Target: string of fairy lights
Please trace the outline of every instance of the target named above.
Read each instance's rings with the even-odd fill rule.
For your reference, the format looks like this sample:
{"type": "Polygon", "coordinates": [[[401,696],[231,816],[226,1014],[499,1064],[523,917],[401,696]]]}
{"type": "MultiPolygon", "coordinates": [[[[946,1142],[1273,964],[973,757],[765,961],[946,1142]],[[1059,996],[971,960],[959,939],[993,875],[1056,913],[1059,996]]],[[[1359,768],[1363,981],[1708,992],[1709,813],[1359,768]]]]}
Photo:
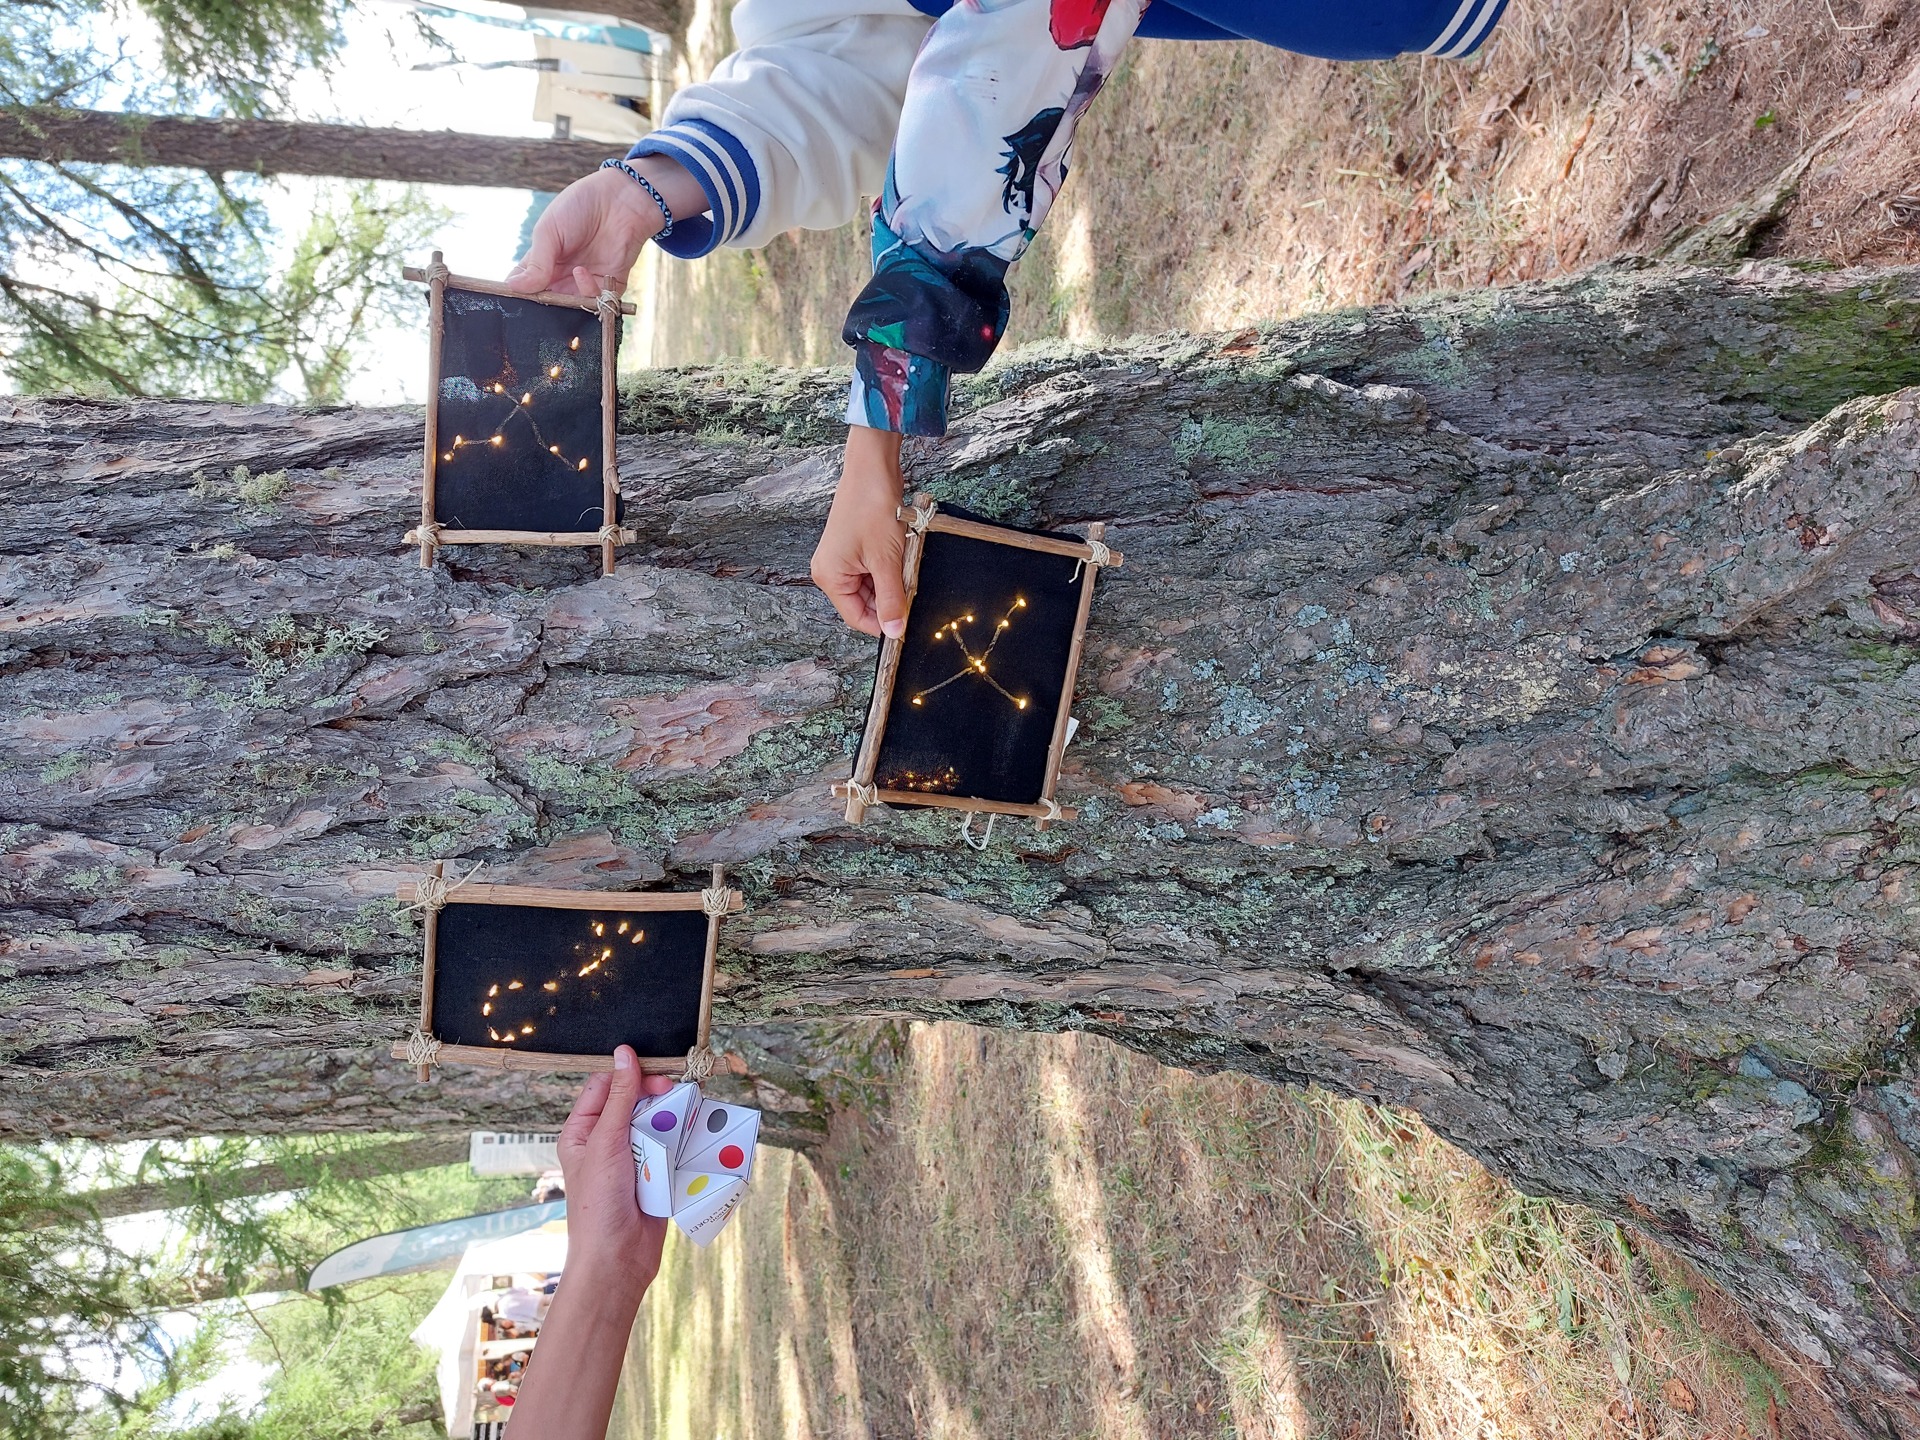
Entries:
{"type": "MultiPolygon", "coordinates": [[[[583,954],[596,947],[600,953],[591,956],[574,974],[543,982],[539,989],[548,994],[558,994],[563,980],[588,978],[601,970],[615,955],[614,946],[603,944],[593,947],[576,945],[576,951],[583,954]]],[[[494,983],[489,989],[481,1007],[482,1018],[491,1018],[503,991],[510,993],[526,989],[523,980],[513,979],[504,984],[494,983]]],[[[503,1033],[490,1023],[487,1028],[489,1036],[496,1043],[511,1044],[534,1034],[534,1027],[529,1021],[516,1025],[509,1024],[503,1033]]],[[[628,944],[641,944],[647,933],[627,919],[621,919],[613,927],[614,938],[624,936],[628,944]]],[[[607,938],[608,922],[596,919],[591,925],[594,940],[603,941],[607,938]]],[[[548,1015],[558,1013],[556,1005],[548,1007],[548,1015]]]]}
{"type": "Polygon", "coordinates": [[[989,671],[988,662],[1000,639],[1011,626],[1015,614],[1028,606],[1024,597],[1016,597],[1011,607],[997,623],[985,648],[976,655],[961,632],[961,625],[976,623],[974,614],[966,614],[945,623],[934,631],[931,639],[936,642],[951,637],[961,650],[964,661],[960,669],[946,679],[911,696],[911,704],[921,706],[926,699],[962,679],[973,677],[983,680],[1019,710],[1027,709],[1029,698],[1016,696],[999,683],[989,671]]]}
{"type": "MultiPolygon", "coordinates": [[[[449,448],[441,452],[441,460],[451,462],[460,450],[475,447],[502,448],[506,442],[505,430],[516,419],[524,419],[538,444],[571,469],[584,473],[589,467],[589,459],[583,456],[576,461],[566,456],[559,445],[548,442],[531,412],[535,397],[534,388],[522,392],[512,409],[488,437],[473,440],[456,433],[449,448]]],[[[548,367],[540,384],[545,386],[559,380],[565,371],[561,364],[553,364],[548,367]]],[[[506,398],[510,393],[503,381],[495,381],[481,387],[483,392],[506,398]]],[[[576,336],[569,341],[569,351],[579,351],[581,343],[580,337],[576,336]]]]}

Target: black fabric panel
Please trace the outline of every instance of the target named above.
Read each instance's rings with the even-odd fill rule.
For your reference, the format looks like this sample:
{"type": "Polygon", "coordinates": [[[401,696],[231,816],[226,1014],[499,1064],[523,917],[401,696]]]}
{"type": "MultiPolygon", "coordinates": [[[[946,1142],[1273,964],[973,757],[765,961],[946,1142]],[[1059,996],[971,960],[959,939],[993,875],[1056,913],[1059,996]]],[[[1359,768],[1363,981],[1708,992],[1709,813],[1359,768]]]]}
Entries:
{"type": "MultiPolygon", "coordinates": [[[[928,790],[1000,802],[1037,803],[1042,795],[1048,749],[1065,676],[1080,592],[1074,559],[951,534],[928,532],[875,775],[881,788],[928,790]],[[985,675],[970,669],[969,656],[985,661],[985,675]]],[[[945,513],[973,517],[945,506],[945,513]]]]}
{"type": "Polygon", "coordinates": [[[448,288],[444,296],[444,329],[436,436],[435,519],[448,528],[575,532],[603,526],[603,466],[601,320],[596,312],[448,288]]]}
{"type": "Polygon", "coordinates": [[[465,904],[449,902],[438,915],[432,1032],[443,1043],[509,1049],[502,1038],[509,1026],[517,1037],[510,1048],[573,1055],[606,1055],[623,1042],[642,1056],[681,1056],[696,1044],[708,921],[703,911],[627,912],[465,904]]]}

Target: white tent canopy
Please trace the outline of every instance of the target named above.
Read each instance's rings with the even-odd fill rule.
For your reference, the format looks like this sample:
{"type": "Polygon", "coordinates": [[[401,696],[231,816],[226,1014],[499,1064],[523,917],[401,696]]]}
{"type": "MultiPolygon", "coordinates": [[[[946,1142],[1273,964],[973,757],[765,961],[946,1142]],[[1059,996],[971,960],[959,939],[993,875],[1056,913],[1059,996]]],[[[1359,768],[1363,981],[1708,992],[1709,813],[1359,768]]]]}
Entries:
{"type": "Polygon", "coordinates": [[[523,1233],[474,1245],[465,1252],[445,1293],[411,1336],[418,1345],[439,1352],[436,1374],[449,1436],[456,1440],[467,1440],[473,1428],[475,1378],[478,1359],[478,1311],[493,1292],[496,1277],[558,1274],[564,1269],[567,1245],[566,1222],[562,1219],[523,1233]]]}

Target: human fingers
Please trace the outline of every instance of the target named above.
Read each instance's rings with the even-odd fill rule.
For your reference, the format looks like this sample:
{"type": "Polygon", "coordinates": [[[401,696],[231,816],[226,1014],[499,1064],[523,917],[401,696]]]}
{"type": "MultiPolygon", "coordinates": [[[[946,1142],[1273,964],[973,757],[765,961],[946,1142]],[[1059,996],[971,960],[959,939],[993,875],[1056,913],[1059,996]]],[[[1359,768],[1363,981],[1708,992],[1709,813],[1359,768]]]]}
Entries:
{"type": "Polygon", "coordinates": [[[631,1118],[641,1096],[642,1075],[636,1055],[631,1046],[621,1045],[614,1052],[614,1070],[603,1108],[593,1131],[593,1143],[597,1146],[624,1150],[628,1147],[631,1118]]]}
{"type": "Polygon", "coordinates": [[[817,564],[812,579],[845,623],[855,630],[877,637],[881,634],[879,620],[872,605],[870,580],[864,574],[821,570],[817,564]]]}
{"type": "Polygon", "coordinates": [[[560,1132],[557,1147],[564,1161],[569,1155],[577,1156],[584,1148],[606,1106],[613,1077],[604,1071],[589,1076],[560,1132]]]}

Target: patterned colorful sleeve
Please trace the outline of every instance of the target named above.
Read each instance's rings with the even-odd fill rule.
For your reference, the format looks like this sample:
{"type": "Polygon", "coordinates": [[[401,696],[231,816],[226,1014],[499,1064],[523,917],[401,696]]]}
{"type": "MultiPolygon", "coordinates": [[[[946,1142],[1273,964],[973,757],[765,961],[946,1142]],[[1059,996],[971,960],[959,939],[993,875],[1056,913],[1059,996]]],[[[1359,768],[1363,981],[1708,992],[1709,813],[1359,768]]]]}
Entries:
{"type": "Polygon", "coordinates": [[[1009,312],[1005,273],[1031,243],[1061,187],[1076,126],[1138,25],[1146,0],[959,0],[933,25],[914,62],[885,183],[873,216],[873,277],[851,306],[842,337],[855,349],[855,371],[846,417],[849,424],[916,435],[944,434],[951,374],[983,369],[1005,331],[1009,312]]]}

